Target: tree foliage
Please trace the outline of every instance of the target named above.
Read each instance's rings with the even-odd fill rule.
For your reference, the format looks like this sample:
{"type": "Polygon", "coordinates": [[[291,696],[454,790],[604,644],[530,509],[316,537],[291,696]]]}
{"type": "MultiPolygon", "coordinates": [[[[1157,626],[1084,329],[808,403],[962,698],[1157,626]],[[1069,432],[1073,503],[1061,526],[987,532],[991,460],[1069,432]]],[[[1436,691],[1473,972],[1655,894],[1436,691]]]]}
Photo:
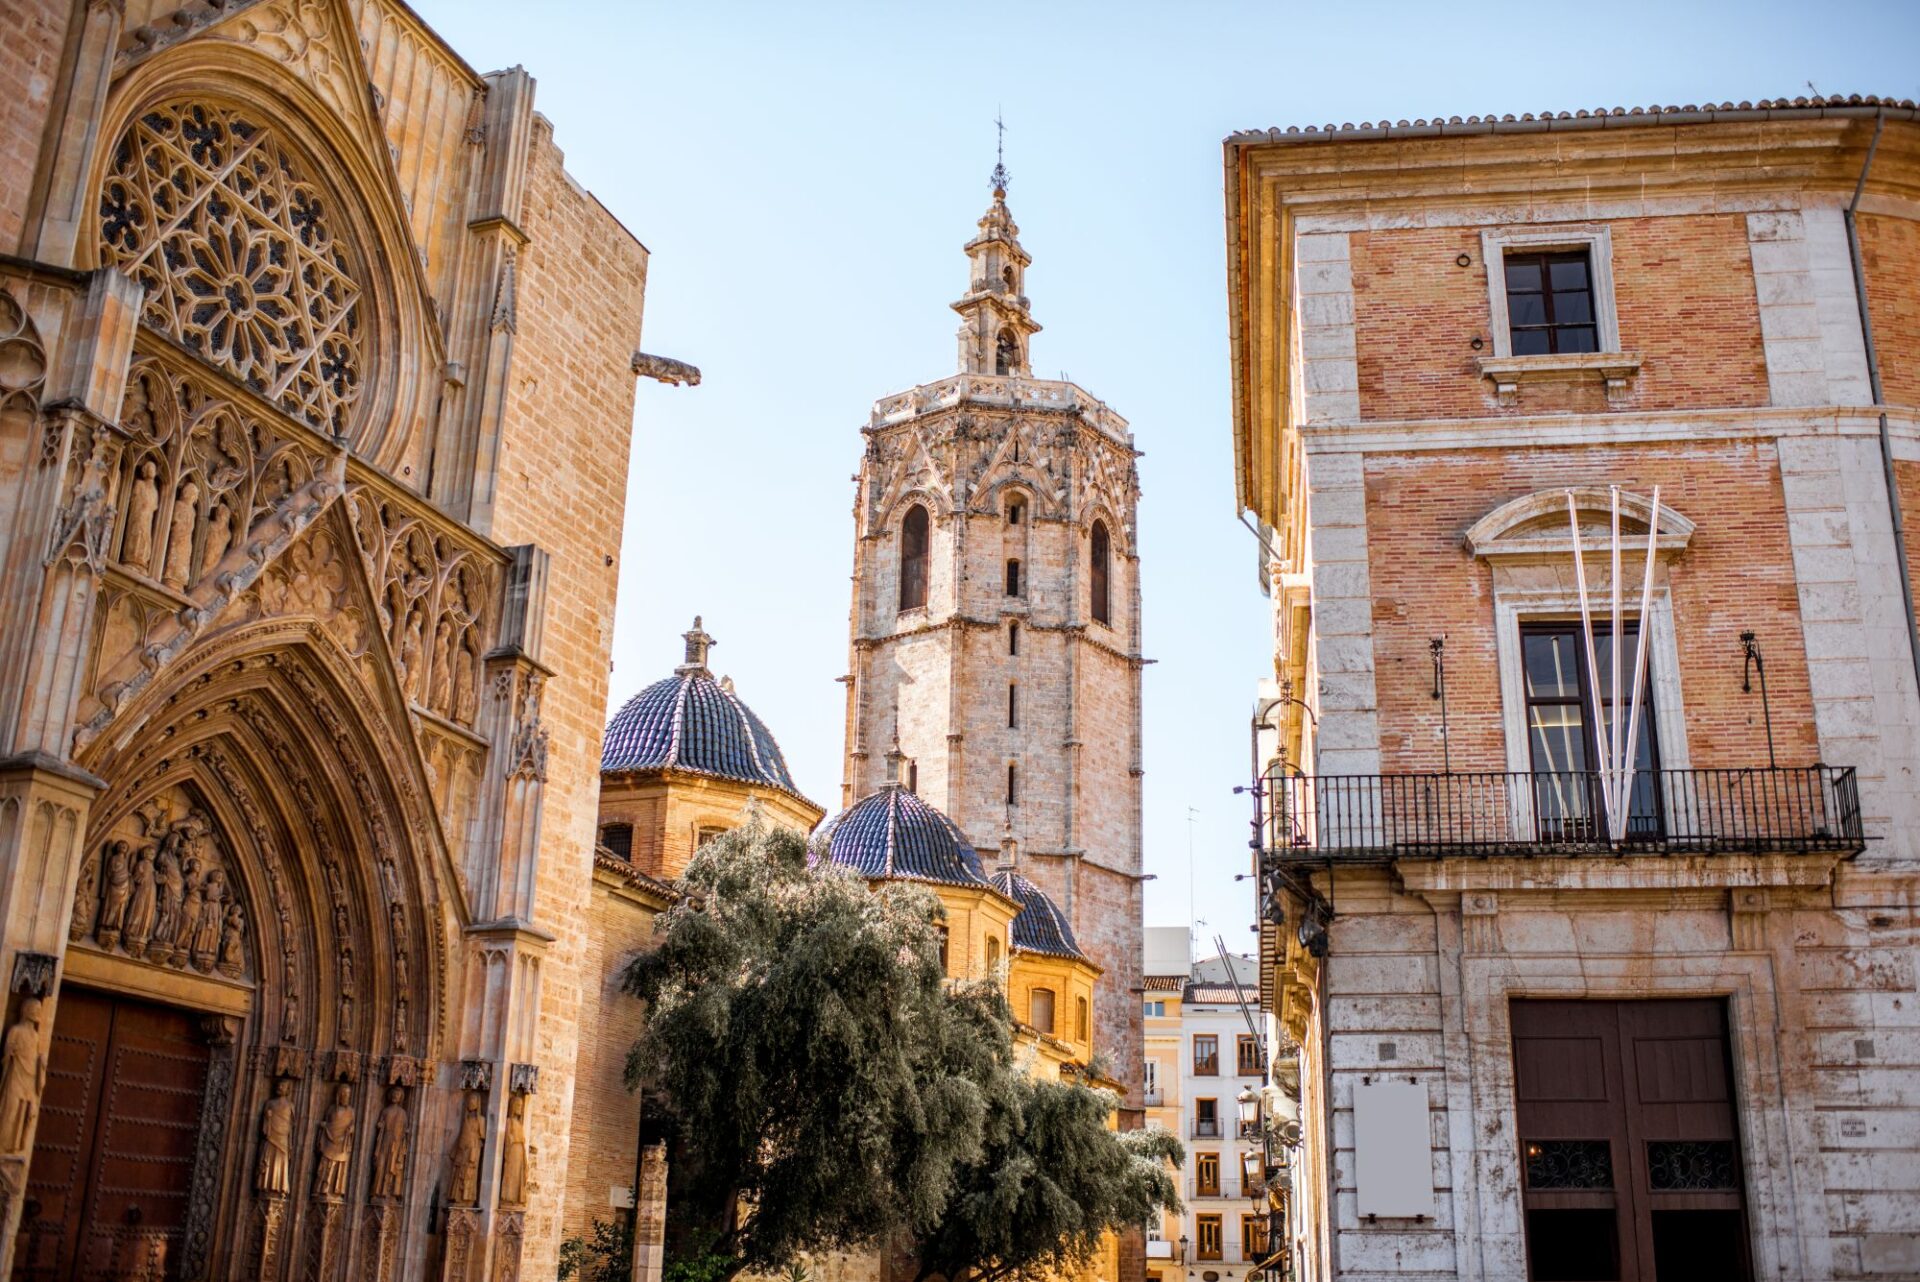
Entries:
{"type": "Polygon", "coordinates": [[[671,1211],[677,1219],[718,1230],[708,1251],[729,1261],[730,1271],[780,1272],[811,1251],[901,1246],[940,1261],[949,1278],[969,1269],[1000,1274],[1085,1257],[1104,1229],[1142,1223],[1161,1204],[1177,1204],[1163,1161],[1168,1143],[1107,1130],[1113,1098],[1080,1085],[1032,1081],[1014,1062],[1009,1013],[997,985],[947,982],[939,959],[937,899],[926,890],[893,882],[874,891],[838,867],[809,868],[801,838],[754,824],[712,841],[695,855],[680,886],[686,897],[659,919],[654,946],[631,963],[624,986],[648,1004],[644,1032],[628,1056],[627,1077],[677,1128],[671,1211]]]}

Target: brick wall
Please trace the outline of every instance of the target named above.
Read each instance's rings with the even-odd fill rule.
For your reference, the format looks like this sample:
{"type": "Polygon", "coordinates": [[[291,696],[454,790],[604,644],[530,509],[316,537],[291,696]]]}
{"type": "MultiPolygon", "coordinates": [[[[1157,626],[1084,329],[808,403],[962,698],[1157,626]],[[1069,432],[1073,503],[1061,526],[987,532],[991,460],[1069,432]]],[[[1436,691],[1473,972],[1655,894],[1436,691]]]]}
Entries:
{"type": "MultiPolygon", "coordinates": [[[[1428,638],[1445,635],[1451,762],[1456,770],[1504,770],[1506,760],[1495,644],[1491,570],[1464,550],[1466,528],[1498,505],[1528,493],[1578,484],[1617,484],[1644,495],[1660,484],[1662,501],[1698,524],[1689,547],[1668,568],[1691,761],[1696,768],[1764,764],[1765,732],[1758,693],[1742,694],[1741,631],[1755,630],[1765,656],[1778,758],[1785,766],[1819,759],[1777,457],[1770,442],[1734,441],[1658,447],[1489,450],[1369,457],[1367,464],[1368,537],[1383,770],[1441,770],[1440,705],[1432,698],[1428,638]]],[[[1640,559],[1629,556],[1629,600],[1637,607],[1640,559]]],[[[1589,563],[1590,584],[1599,583],[1602,567],[1589,563]]]]}
{"type": "Polygon", "coordinates": [[[83,10],[65,0],[18,0],[8,4],[0,26],[0,172],[10,176],[0,187],[0,245],[10,250],[21,245],[24,218],[33,176],[39,167],[41,146],[70,16],[83,10]]]}
{"type": "Polygon", "coordinates": [[[1920,292],[1914,285],[1920,278],[1920,220],[1890,216],[1861,215],[1857,224],[1884,397],[1889,404],[1920,406],[1920,292]]]}
{"type": "Polygon", "coordinates": [[[639,341],[646,251],[565,173],[548,124],[540,120],[532,140],[524,226],[532,241],[521,253],[515,363],[501,450],[495,537],[502,543],[534,542],[551,554],[544,654],[557,671],[547,686],[542,717],[551,735],[535,913],[537,922],[559,934],[545,962],[536,1052],[543,1073],[528,1121],[531,1189],[526,1224],[525,1276],[550,1275],[556,1243],[573,1092],[573,1067],[584,1002],[603,980],[585,973],[585,944],[577,925],[586,912],[596,820],[596,801],[634,397],[629,360],[639,341]]]}
{"type": "MultiPolygon", "coordinates": [[[[1356,232],[1350,241],[1361,415],[1366,419],[1461,417],[1551,412],[1597,412],[1609,408],[1598,379],[1557,385],[1531,384],[1510,408],[1499,405],[1474,363],[1493,349],[1472,350],[1470,339],[1491,337],[1488,287],[1479,227],[1356,232]],[[1463,252],[1473,260],[1466,268],[1456,262],[1463,252]]],[[[1643,358],[1641,373],[1617,409],[1649,410],[1767,404],[1769,395],[1746,225],[1740,215],[1682,216],[1611,221],[1616,307],[1623,348],[1643,358]]]]}

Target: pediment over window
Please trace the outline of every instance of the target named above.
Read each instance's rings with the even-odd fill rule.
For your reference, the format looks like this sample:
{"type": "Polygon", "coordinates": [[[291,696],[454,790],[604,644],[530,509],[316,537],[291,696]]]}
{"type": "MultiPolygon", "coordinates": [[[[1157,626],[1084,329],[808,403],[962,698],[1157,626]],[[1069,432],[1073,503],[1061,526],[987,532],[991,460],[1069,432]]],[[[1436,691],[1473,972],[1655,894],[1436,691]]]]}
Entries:
{"type": "MultiPolygon", "coordinates": [[[[1567,502],[1570,494],[1579,524],[1583,557],[1606,553],[1611,548],[1612,492],[1605,486],[1581,486],[1537,491],[1495,507],[1467,530],[1464,542],[1468,551],[1478,559],[1571,558],[1574,549],[1567,502]]],[[[1623,552],[1637,559],[1644,556],[1648,529],[1652,521],[1652,496],[1621,490],[1620,495],[1620,526],[1623,552]]],[[[1663,560],[1686,550],[1696,525],[1662,501],[1656,551],[1663,560]]]]}

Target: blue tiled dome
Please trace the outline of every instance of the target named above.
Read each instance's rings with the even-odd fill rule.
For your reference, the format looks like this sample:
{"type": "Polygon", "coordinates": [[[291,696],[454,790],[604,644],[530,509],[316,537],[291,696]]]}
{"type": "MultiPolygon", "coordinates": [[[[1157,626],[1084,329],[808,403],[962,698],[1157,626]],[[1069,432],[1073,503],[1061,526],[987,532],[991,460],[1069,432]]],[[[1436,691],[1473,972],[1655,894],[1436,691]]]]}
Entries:
{"type": "Polygon", "coordinates": [[[987,885],[988,881],[976,850],[956,824],[946,815],[901,785],[891,784],[861,800],[823,826],[816,843],[816,859],[850,868],[868,879],[902,878],[958,885],[987,885]]]}
{"type": "Polygon", "coordinates": [[[1011,942],[1014,950],[1086,961],[1061,910],[1038,886],[1011,870],[1003,869],[992,874],[991,884],[1020,906],[1011,924],[1011,942]]]}
{"type": "Polygon", "coordinates": [[[689,660],[674,675],[646,687],[621,708],[606,727],[601,766],[602,773],[649,769],[671,769],[778,788],[799,795],[779,747],[765,724],[724,684],[715,680],[705,666],[705,647],[711,643],[696,618],[694,631],[688,634],[689,660]]]}

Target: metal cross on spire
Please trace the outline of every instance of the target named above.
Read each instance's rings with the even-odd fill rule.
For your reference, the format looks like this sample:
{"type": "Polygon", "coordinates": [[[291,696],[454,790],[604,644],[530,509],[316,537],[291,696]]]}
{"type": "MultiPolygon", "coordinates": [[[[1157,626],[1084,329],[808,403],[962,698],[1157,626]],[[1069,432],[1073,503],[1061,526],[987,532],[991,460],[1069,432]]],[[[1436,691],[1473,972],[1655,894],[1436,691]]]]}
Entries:
{"type": "Polygon", "coordinates": [[[1004,195],[1010,177],[1004,163],[1004,137],[1005,127],[1001,114],[997,108],[996,117],[997,144],[996,151],[996,165],[990,176],[994,191],[1000,195],[1004,195]]]}

